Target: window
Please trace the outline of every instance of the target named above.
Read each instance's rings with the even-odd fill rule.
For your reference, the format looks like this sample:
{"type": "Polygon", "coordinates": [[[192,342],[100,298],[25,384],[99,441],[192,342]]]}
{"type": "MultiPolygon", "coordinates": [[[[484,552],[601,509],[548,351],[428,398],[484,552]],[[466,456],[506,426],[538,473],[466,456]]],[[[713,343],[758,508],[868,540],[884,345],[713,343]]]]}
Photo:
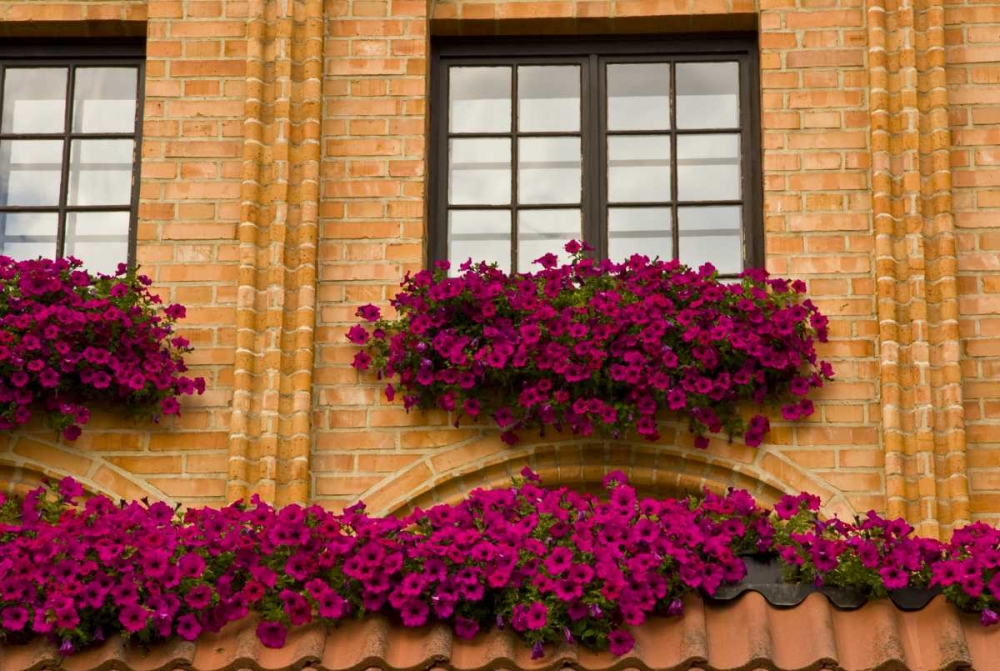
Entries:
{"type": "Polygon", "coordinates": [[[726,276],[762,263],[761,178],[756,47],[752,38],[695,41],[664,37],[659,40],[501,42],[485,46],[481,42],[444,42],[435,49],[432,88],[431,256],[458,262],[470,257],[498,263],[503,269],[529,270],[533,260],[548,252],[560,253],[566,240],[585,238],[601,256],[621,260],[636,252],[697,266],[709,260],[726,276]]]}
{"type": "Polygon", "coordinates": [[[25,47],[5,44],[0,50],[0,253],[19,259],[60,256],[79,257],[90,271],[113,272],[120,262],[132,262],[137,202],[143,71],[142,47],[126,45],[71,49],[67,47],[25,47]]]}

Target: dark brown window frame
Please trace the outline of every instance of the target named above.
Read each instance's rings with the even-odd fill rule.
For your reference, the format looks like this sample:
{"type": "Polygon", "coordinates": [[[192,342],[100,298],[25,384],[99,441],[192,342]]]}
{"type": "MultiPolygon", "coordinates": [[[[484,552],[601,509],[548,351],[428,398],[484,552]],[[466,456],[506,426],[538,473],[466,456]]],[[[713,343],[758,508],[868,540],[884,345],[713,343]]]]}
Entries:
{"type": "MultiPolygon", "coordinates": [[[[756,36],[749,33],[729,33],[692,38],[676,35],[586,38],[459,38],[437,39],[432,43],[430,113],[428,212],[428,248],[430,261],[447,260],[448,174],[448,148],[449,136],[447,68],[452,65],[542,65],[579,64],[585,67],[581,90],[582,186],[583,234],[601,259],[608,257],[607,216],[607,115],[603,107],[606,96],[603,62],[670,62],[672,76],[677,62],[738,61],[740,73],[740,116],[742,187],[742,232],[744,244],[744,268],[764,266],[763,191],[759,61],[756,36]]],[[[676,148],[678,136],[720,132],[716,129],[678,129],[672,121],[670,131],[654,132],[671,138],[671,176],[673,194],[677,192],[676,148]]],[[[515,204],[505,208],[512,211],[512,249],[517,250],[515,204]]],[[[613,131],[613,134],[649,135],[649,131],[613,131]]],[[[673,199],[670,206],[676,227],[678,200],[673,199]]],[[[675,259],[678,254],[679,236],[675,234],[672,242],[675,259]]],[[[516,87],[512,87],[512,114],[516,114],[516,87]]],[[[670,80],[671,100],[675,99],[676,76],[670,80]]],[[[514,142],[518,136],[513,129],[507,135],[514,142]]],[[[675,105],[671,105],[671,116],[676,116],[675,105]]],[[[642,203],[653,208],[659,203],[642,203]]],[[[504,137],[501,132],[490,136],[504,137]]]]}
{"type": "Polygon", "coordinates": [[[130,267],[136,266],[138,208],[141,179],[142,133],[144,101],[146,50],[144,39],[136,38],[89,40],[61,40],[57,42],[44,39],[17,38],[4,41],[0,48],[0,111],[3,105],[4,70],[8,67],[64,67],[68,69],[64,127],[61,133],[0,133],[0,140],[63,140],[63,153],[60,174],[59,204],[52,206],[16,206],[0,205],[0,212],[5,213],[57,213],[58,223],[55,256],[64,256],[67,214],[75,212],[129,212],[128,255],[126,262],[130,267]],[[132,133],[73,133],[71,125],[76,68],[96,66],[136,66],[138,79],[135,122],[132,133]],[[67,204],[71,141],[76,139],[97,140],[111,140],[134,139],[134,147],[130,201],[129,205],[72,206],[67,204]]]}

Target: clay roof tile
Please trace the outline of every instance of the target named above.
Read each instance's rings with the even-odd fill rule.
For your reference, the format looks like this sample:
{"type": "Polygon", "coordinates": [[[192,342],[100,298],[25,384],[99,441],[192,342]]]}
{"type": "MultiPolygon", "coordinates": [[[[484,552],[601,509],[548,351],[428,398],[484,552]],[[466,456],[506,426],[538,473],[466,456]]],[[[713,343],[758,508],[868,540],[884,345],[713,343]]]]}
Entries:
{"type": "Polygon", "coordinates": [[[736,601],[713,605],[694,597],[687,599],[683,618],[652,619],[636,631],[636,648],[623,658],[583,650],[570,645],[547,649],[544,658],[531,660],[531,650],[508,631],[492,631],[465,642],[441,624],[408,630],[376,617],[350,622],[331,630],[317,624],[290,632],[285,648],[275,650],[263,647],[256,638],[254,620],[233,623],[218,634],[203,635],[195,644],[177,640],[147,650],[116,638],[65,659],[47,642],[0,647],[0,671],[357,671],[682,671],[915,671],[1000,670],[1000,628],[983,628],[974,615],[962,614],[940,596],[919,612],[902,612],[887,600],[873,601],[854,611],[836,610],[821,594],[813,594],[793,609],[772,607],[757,593],[746,593],[736,601]]]}

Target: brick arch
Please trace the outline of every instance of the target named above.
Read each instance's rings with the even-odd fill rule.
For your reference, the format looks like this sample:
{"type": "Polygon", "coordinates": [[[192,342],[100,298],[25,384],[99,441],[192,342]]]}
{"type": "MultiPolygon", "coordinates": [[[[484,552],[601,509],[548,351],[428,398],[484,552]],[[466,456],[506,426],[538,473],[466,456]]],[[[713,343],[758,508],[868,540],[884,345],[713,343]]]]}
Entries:
{"type": "Polygon", "coordinates": [[[137,500],[146,497],[155,500],[170,501],[163,492],[126,472],[97,455],[89,453],[85,450],[42,438],[37,434],[16,432],[0,436],[0,492],[11,493],[23,493],[38,486],[43,476],[55,481],[69,475],[79,482],[89,494],[104,494],[113,499],[137,500]]]}
{"type": "Polygon", "coordinates": [[[705,452],[685,445],[620,441],[557,442],[511,447],[504,446],[495,436],[485,436],[444,448],[426,459],[380,483],[363,497],[372,512],[400,514],[417,507],[428,507],[437,503],[453,503],[473,489],[503,487],[526,465],[538,472],[547,484],[569,486],[587,491],[597,491],[604,476],[612,470],[624,471],[642,495],[675,496],[701,492],[705,488],[719,493],[731,486],[749,491],[763,504],[774,503],[782,494],[809,491],[822,497],[825,513],[851,517],[855,512],[843,495],[792,462],[777,454],[740,445],[714,445],[705,452]]]}

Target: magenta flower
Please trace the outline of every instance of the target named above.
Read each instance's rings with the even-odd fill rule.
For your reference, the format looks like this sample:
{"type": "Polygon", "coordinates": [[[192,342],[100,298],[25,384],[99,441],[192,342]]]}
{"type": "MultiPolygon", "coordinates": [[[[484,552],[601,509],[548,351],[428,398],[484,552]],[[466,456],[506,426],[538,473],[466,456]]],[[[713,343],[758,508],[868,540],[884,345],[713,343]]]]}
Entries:
{"type": "Polygon", "coordinates": [[[176,628],[177,635],[181,638],[188,641],[193,641],[197,639],[202,630],[202,626],[198,621],[197,617],[192,614],[186,614],[178,617],[176,628]]]}
{"type": "MultiPolygon", "coordinates": [[[[354,325],[347,337],[362,348],[353,365],[362,371],[375,364],[378,375],[399,379],[386,389],[403,392],[405,408],[461,409],[465,417],[491,415],[505,443],[517,444],[519,431],[552,426],[584,436],[600,433],[617,439],[633,431],[649,440],[658,440],[657,411],[667,409],[687,420],[699,448],[708,446],[708,434],[741,435],[746,445],[761,446],[771,426],[762,415],[745,423],[740,406],[780,404],[786,419],[795,420],[813,413],[803,396],[832,376],[832,367],[817,360],[814,343],[826,341],[826,323],[812,303],[798,298],[803,283],[771,278],[762,270],[747,271],[738,282],[723,284],[709,265],[695,272],[675,262],[652,261],[637,254],[623,264],[584,258],[586,246],[574,240],[567,245],[575,260],[561,267],[554,253],[541,257],[537,272],[506,274],[485,264],[465,263],[454,278],[439,265],[408,277],[391,303],[400,317],[394,322],[380,321],[371,338],[365,325],[354,325]]],[[[379,319],[375,306],[366,306],[357,312],[365,320],[379,319]]]]}
{"type": "Polygon", "coordinates": [[[6,630],[16,632],[22,631],[28,623],[28,611],[24,608],[20,606],[11,606],[0,611],[0,625],[6,630]]]}
{"type": "Polygon", "coordinates": [[[361,325],[355,325],[348,331],[347,338],[353,343],[362,345],[369,341],[370,336],[369,331],[361,325]]]}
{"type": "Polygon", "coordinates": [[[284,646],[287,634],[286,628],[280,622],[262,621],[257,625],[256,632],[258,638],[265,647],[272,648],[280,648],[284,646]]]}
{"type": "Polygon", "coordinates": [[[362,318],[369,322],[375,322],[381,318],[380,309],[376,306],[369,304],[358,308],[356,315],[362,318]]]}
{"type": "Polygon", "coordinates": [[[135,633],[140,631],[146,627],[149,621],[151,613],[147,609],[137,605],[126,605],[121,610],[118,618],[124,629],[130,633],[135,633]]]}
{"type": "Polygon", "coordinates": [[[612,654],[619,656],[623,656],[631,652],[635,644],[634,638],[626,631],[618,629],[611,632],[609,636],[609,648],[612,654]]]}

